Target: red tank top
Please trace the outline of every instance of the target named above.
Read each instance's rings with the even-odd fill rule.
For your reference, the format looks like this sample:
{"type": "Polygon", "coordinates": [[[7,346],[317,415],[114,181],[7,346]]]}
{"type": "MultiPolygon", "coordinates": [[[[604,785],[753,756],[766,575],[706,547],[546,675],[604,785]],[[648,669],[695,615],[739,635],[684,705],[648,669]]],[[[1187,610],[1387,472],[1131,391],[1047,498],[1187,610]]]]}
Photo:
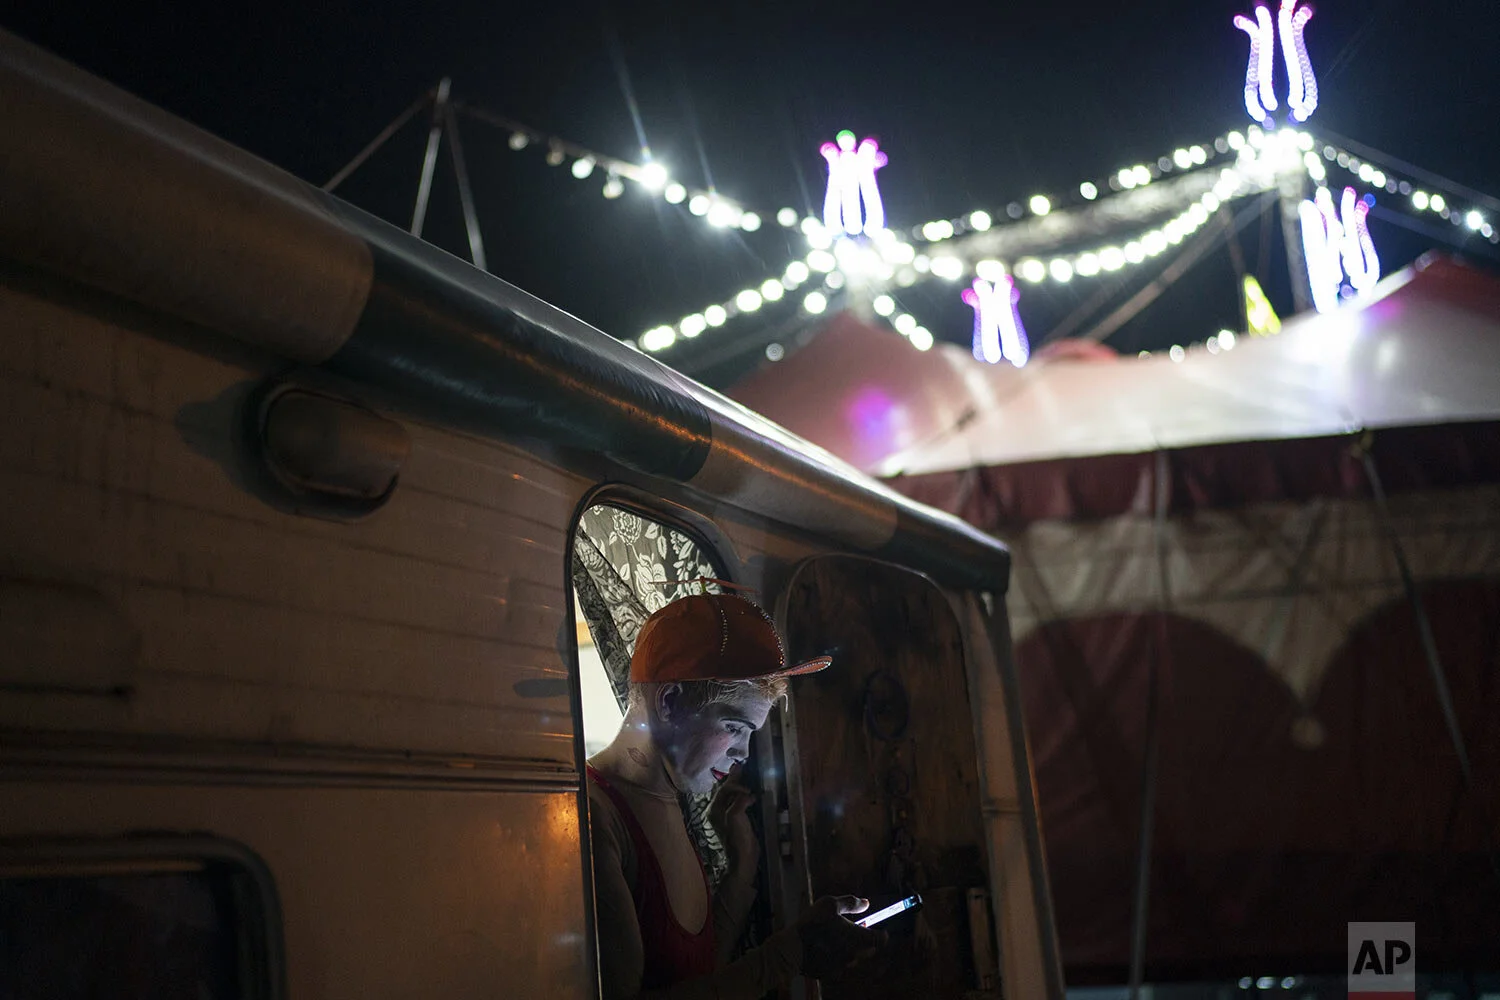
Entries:
{"type": "Polygon", "coordinates": [[[587,766],[587,775],[608,797],[622,817],[631,838],[637,861],[637,880],[633,890],[635,906],[644,952],[643,989],[659,989],[711,974],[715,968],[712,898],[701,860],[699,864],[709,905],[702,929],[695,934],[684,929],[672,912],[660,864],[640,825],[626,801],[594,767],[587,766]]]}

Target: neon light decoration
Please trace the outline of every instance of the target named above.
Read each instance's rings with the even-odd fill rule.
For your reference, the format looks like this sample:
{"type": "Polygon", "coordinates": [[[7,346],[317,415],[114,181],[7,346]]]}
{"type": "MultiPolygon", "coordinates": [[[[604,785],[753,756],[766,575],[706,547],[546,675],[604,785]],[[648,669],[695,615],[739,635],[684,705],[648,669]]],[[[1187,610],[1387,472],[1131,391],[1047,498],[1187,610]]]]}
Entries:
{"type": "Polygon", "coordinates": [[[875,138],[865,138],[857,147],[854,132],[843,130],[836,135],[836,143],[824,143],[819,149],[830,167],[824,207],[824,225],[832,233],[842,232],[852,235],[875,232],[884,228],[884,213],[874,172],[887,164],[888,158],[879,148],[875,138]]]}
{"type": "Polygon", "coordinates": [[[1278,34],[1288,82],[1287,105],[1291,122],[1306,122],[1318,105],[1318,88],[1304,40],[1304,29],[1314,13],[1310,6],[1298,6],[1300,0],[1282,0],[1274,22],[1268,6],[1257,5],[1254,19],[1239,14],[1233,20],[1234,26],[1247,34],[1250,43],[1243,100],[1252,119],[1269,129],[1274,126],[1272,114],[1279,106],[1273,89],[1273,74],[1278,34]]]}
{"type": "Polygon", "coordinates": [[[1246,275],[1242,282],[1248,332],[1256,336],[1272,335],[1280,332],[1281,323],[1269,300],[1254,275],[1246,275]]]}
{"type": "Polygon", "coordinates": [[[976,278],[971,287],[961,293],[962,300],[974,310],[974,331],[973,352],[976,359],[992,364],[1007,358],[1015,367],[1024,367],[1029,357],[1029,343],[1017,309],[1019,294],[1012,277],[1004,275],[993,283],[976,278]]]}
{"type": "Polygon", "coordinates": [[[1379,280],[1380,262],[1367,226],[1368,212],[1375,202],[1372,195],[1357,199],[1353,187],[1345,187],[1338,210],[1327,188],[1319,188],[1313,201],[1303,201],[1299,207],[1305,257],[1315,307],[1320,312],[1327,313],[1338,307],[1341,294],[1355,296],[1367,293],[1379,280]],[[1343,284],[1347,275],[1349,291],[1344,293],[1343,284]]]}
{"type": "Polygon", "coordinates": [[[1278,28],[1288,79],[1288,95],[1287,102],[1291,118],[1296,122],[1305,122],[1318,106],[1318,91],[1304,39],[1304,29],[1314,13],[1310,6],[1297,7],[1297,0],[1283,0],[1278,13],[1278,28]]]}

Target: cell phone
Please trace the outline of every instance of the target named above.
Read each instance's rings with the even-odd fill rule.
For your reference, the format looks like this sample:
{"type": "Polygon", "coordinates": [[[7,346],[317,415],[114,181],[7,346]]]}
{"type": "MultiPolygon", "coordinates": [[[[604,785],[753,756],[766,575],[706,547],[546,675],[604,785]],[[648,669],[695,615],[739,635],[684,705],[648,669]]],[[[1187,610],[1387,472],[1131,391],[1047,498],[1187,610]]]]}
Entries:
{"type": "Polygon", "coordinates": [[[857,926],[866,928],[871,927],[908,910],[920,908],[922,901],[920,894],[915,894],[881,909],[856,921],[857,926]]]}

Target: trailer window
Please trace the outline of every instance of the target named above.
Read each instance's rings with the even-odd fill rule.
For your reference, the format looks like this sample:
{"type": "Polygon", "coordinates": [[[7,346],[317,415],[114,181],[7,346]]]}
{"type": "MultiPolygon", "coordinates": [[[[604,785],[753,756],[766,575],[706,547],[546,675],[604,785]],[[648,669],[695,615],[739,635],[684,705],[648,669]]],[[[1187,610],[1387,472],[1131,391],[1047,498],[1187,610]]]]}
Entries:
{"type": "Polygon", "coordinates": [[[707,546],[685,532],[624,507],[602,504],[586,509],[575,532],[572,570],[584,716],[584,742],[589,756],[606,746],[616,736],[628,694],[629,659],[640,627],[651,613],[680,596],[705,590],[720,592],[718,585],[693,583],[703,578],[723,578],[707,546]]]}
{"type": "Polygon", "coordinates": [[[263,898],[264,881],[230,861],[187,858],[131,858],[115,851],[81,858],[72,850],[66,858],[42,855],[0,863],[0,998],[64,1000],[105,996],[200,1000],[278,997],[279,969],[273,958],[279,937],[267,915],[274,912],[274,903],[263,898]]]}

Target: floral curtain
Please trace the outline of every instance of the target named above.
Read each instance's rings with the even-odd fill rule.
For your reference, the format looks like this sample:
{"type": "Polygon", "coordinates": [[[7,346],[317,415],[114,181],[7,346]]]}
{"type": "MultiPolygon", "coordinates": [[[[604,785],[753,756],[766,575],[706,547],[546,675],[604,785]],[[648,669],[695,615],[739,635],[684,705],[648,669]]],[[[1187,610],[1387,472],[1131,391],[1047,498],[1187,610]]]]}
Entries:
{"type": "MultiPolygon", "coordinates": [[[[702,578],[719,576],[719,571],[691,537],[624,509],[599,504],[584,512],[574,546],[573,579],[578,598],[619,706],[623,712],[628,698],[629,664],[637,636],[647,617],[676,598],[699,592],[721,593],[720,586],[695,582],[702,578]]],[[[714,885],[720,881],[728,864],[724,848],[706,819],[711,796],[683,796],[683,807],[689,829],[714,885]]]]}

